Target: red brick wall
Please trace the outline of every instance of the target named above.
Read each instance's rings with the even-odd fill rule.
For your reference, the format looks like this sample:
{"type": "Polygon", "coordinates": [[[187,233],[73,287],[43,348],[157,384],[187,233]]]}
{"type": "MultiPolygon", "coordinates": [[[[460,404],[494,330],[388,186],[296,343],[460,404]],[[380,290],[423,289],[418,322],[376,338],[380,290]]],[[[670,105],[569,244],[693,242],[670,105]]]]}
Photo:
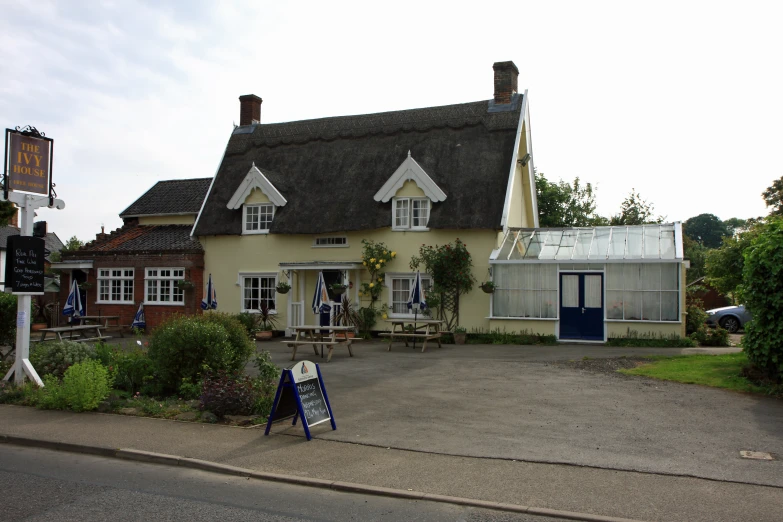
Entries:
{"type": "MultiPolygon", "coordinates": [[[[145,284],[145,269],[159,267],[181,267],[185,269],[185,279],[193,282],[194,286],[193,290],[186,290],[184,296],[184,305],[145,305],[145,315],[148,332],[155,328],[166,318],[175,314],[192,314],[201,313],[200,305],[204,291],[204,263],[203,254],[142,254],[138,255],[108,256],[93,256],[93,268],[89,270],[86,280],[93,286],[86,291],[85,301],[88,315],[120,315],[120,325],[131,325],[140,303],[144,300],[145,284]],[[97,275],[100,268],[134,268],[134,304],[116,304],[96,303],[98,292],[97,275]]],[[[71,273],[64,273],[61,278],[60,301],[63,306],[71,287],[71,273]]],[[[79,257],[84,260],[85,256],[83,252],[79,257]]]]}

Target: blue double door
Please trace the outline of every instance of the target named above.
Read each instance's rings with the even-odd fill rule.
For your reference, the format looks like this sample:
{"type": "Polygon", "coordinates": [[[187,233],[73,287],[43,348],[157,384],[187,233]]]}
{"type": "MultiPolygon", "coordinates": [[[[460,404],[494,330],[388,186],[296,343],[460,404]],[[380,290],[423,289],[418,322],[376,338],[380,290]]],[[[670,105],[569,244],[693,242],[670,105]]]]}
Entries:
{"type": "Polygon", "coordinates": [[[561,273],[560,278],[560,339],[589,340],[604,341],[603,274],[589,273],[561,273]]]}

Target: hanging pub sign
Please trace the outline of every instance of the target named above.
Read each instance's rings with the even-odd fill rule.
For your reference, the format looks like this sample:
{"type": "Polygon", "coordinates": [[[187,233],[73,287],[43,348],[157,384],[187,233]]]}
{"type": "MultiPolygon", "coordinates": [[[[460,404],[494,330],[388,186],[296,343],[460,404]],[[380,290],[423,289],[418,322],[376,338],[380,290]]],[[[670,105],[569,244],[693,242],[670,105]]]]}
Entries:
{"type": "Polygon", "coordinates": [[[44,294],[44,275],[45,241],[38,237],[13,235],[7,238],[5,277],[5,285],[6,291],[10,290],[14,294],[27,294],[40,295],[44,294]]]}
{"type": "Polygon", "coordinates": [[[26,192],[52,196],[51,190],[52,186],[51,170],[53,157],[53,141],[33,127],[28,126],[23,128],[18,127],[14,130],[6,128],[5,139],[5,171],[4,188],[6,199],[8,191],[26,192]]]}
{"type": "Polygon", "coordinates": [[[292,425],[295,425],[298,418],[302,418],[302,423],[307,440],[311,440],[310,427],[329,421],[334,431],[336,426],[320,370],[318,365],[309,361],[303,361],[283,370],[265,431],[265,435],[269,435],[272,424],[293,417],[292,425]]]}

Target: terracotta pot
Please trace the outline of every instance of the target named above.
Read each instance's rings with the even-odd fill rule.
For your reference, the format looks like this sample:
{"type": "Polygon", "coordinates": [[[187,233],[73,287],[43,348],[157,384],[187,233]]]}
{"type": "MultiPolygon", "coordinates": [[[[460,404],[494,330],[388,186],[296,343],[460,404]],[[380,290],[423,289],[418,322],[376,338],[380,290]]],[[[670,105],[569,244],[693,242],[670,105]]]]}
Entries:
{"type": "Polygon", "coordinates": [[[466,342],[466,338],[467,334],[465,333],[454,333],[453,335],[455,343],[456,344],[465,344],[466,342]]]}
{"type": "Polygon", "coordinates": [[[47,328],[47,323],[34,323],[32,324],[31,325],[31,331],[39,331],[43,329],[47,328]]]}
{"type": "Polygon", "coordinates": [[[255,338],[258,340],[270,340],[273,336],[273,331],[269,330],[265,330],[267,331],[259,331],[255,333],[255,338]]]}

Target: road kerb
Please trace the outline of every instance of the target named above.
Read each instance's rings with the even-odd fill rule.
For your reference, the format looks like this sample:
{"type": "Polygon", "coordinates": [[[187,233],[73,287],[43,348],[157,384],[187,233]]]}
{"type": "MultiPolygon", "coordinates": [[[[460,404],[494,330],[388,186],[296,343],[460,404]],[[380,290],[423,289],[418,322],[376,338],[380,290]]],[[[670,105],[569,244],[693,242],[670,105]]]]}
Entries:
{"type": "Polygon", "coordinates": [[[637,520],[574,512],[489,501],[456,497],[368,485],[257,471],[203,460],[132,449],[114,449],[5,435],[0,435],[0,443],[5,443],[22,446],[124,459],[147,463],[182,467],[234,476],[250,477],[262,480],[282,482],[309,487],[316,487],[338,491],[376,495],[394,498],[431,501],[508,512],[521,513],[588,522],[643,522],[637,520]]]}

